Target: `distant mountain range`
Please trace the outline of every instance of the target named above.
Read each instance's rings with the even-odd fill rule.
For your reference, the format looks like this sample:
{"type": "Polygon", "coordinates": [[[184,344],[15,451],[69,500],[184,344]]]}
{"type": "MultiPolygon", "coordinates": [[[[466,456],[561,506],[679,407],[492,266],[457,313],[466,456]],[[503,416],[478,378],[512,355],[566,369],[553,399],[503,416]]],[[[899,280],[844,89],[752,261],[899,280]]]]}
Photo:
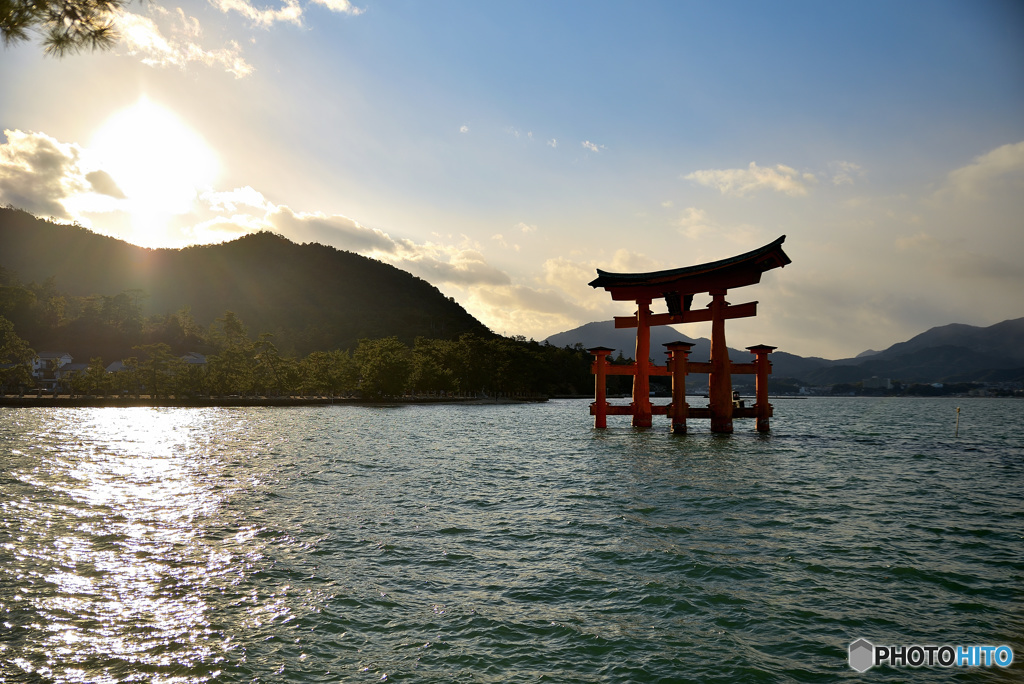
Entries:
{"type": "MultiPolygon", "coordinates": [[[[882,351],[869,350],[853,358],[834,360],[815,357],[803,357],[779,350],[771,355],[774,378],[793,378],[810,385],[827,385],[858,382],[875,376],[908,383],[1024,381],[1024,317],[985,327],[953,324],[934,328],[882,351]]],[[[634,355],[636,329],[615,329],[613,320],[587,324],[552,336],[544,340],[557,347],[581,343],[585,347],[605,346],[616,349],[612,357],[619,353],[628,358],[634,355]]],[[[710,358],[710,340],[706,338],[690,338],[667,326],[651,328],[652,358],[661,365],[666,361],[662,344],[678,340],[694,343],[691,359],[702,361],[710,358]]],[[[730,348],[730,359],[746,362],[752,358],[748,351],[730,348]]]]}

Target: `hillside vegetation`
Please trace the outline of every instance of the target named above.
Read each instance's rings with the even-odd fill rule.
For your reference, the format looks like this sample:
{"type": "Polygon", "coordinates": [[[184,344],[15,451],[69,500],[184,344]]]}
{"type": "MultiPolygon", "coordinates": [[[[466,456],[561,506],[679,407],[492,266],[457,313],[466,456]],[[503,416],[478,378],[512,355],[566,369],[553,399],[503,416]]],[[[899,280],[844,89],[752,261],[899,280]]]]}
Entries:
{"type": "Polygon", "coordinates": [[[15,392],[33,388],[26,365],[38,351],[68,352],[82,365],[65,384],[80,393],[149,393],[159,395],[218,395],[361,394],[367,397],[399,396],[408,392],[504,395],[575,394],[591,390],[590,357],[581,347],[561,347],[493,334],[455,302],[428,283],[389,265],[318,244],[298,245],[271,233],[253,234],[230,243],[177,250],[141,248],[76,227],[53,224],[9,208],[0,210],[0,384],[15,392]],[[194,353],[206,356],[206,363],[189,363],[181,357],[194,353]],[[111,375],[105,367],[123,361],[123,371],[111,375]]]}
{"type": "MultiPolygon", "coordinates": [[[[360,339],[393,336],[410,345],[418,336],[452,340],[464,333],[490,335],[485,326],[431,284],[393,266],[352,253],[313,243],[299,245],[272,233],[253,234],[228,243],[173,249],[146,249],[78,227],[51,223],[15,209],[0,208],[0,263],[8,280],[39,285],[41,298],[59,294],[69,299],[64,306],[73,306],[72,298],[92,298],[94,307],[112,309],[102,298],[127,297],[141,317],[164,316],[187,309],[198,326],[205,329],[226,311],[232,311],[254,331],[272,333],[283,352],[303,355],[315,350],[354,347],[360,339]]],[[[114,349],[109,339],[92,338],[86,324],[63,330],[52,319],[31,330],[32,320],[15,321],[23,337],[46,348],[62,348],[78,356],[118,356],[131,348],[114,349]]]]}

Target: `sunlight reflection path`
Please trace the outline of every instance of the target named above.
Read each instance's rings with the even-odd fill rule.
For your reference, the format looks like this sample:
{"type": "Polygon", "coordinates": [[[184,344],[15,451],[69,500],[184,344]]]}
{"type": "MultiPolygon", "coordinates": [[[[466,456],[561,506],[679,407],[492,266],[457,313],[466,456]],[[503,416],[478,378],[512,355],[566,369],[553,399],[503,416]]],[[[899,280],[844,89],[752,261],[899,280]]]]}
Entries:
{"type": "Polygon", "coordinates": [[[42,648],[24,654],[17,661],[21,669],[56,681],[76,682],[121,681],[130,672],[146,681],[199,682],[215,675],[232,647],[230,631],[220,626],[205,597],[214,585],[222,591],[240,580],[239,559],[232,549],[210,539],[208,527],[233,490],[209,474],[218,467],[205,429],[212,419],[206,410],[93,409],[54,417],[65,422],[52,432],[58,439],[41,444],[33,466],[14,473],[33,493],[5,507],[19,516],[23,535],[36,543],[18,543],[15,566],[32,577],[32,588],[15,597],[30,604],[42,648]]]}

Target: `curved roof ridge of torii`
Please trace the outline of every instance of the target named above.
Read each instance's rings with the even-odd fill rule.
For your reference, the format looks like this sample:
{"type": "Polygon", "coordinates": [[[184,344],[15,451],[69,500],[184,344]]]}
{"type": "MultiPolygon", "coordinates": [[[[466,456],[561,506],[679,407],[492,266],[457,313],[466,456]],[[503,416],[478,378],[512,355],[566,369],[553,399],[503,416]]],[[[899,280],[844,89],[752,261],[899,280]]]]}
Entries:
{"type": "Polygon", "coordinates": [[[660,298],[672,293],[683,295],[735,288],[758,283],[763,272],[790,264],[791,260],[781,247],[787,236],[783,235],[774,241],[757,249],[729,258],[687,267],[644,273],[614,273],[597,269],[598,277],[588,284],[595,288],[602,287],[611,293],[613,300],[631,300],[660,298]]]}

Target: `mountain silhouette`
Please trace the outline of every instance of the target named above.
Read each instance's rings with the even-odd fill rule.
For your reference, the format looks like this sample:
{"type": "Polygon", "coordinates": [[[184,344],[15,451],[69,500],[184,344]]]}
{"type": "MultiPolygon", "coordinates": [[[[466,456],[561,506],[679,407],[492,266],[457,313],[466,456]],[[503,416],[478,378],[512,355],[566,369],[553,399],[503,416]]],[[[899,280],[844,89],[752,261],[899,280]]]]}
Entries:
{"type": "Polygon", "coordinates": [[[383,262],[317,243],[297,244],[270,232],[251,234],[227,243],[172,249],[146,249],[75,226],[51,223],[16,209],[0,208],[0,266],[23,283],[42,283],[52,276],[55,289],[72,297],[109,296],[135,290],[144,315],[166,315],[188,306],[197,324],[206,327],[229,310],[235,313],[253,333],[272,332],[277,340],[287,340],[293,353],[354,347],[360,339],[395,336],[410,345],[416,337],[454,338],[463,333],[491,334],[484,325],[430,283],[383,262]]]}
{"type": "MultiPolygon", "coordinates": [[[[912,383],[991,381],[1024,381],[1024,317],[985,327],[957,324],[936,327],[881,351],[865,352],[853,358],[833,360],[816,357],[803,357],[778,350],[770,355],[774,378],[794,378],[806,384],[821,385],[859,382],[873,376],[912,383]]],[[[631,358],[635,347],[635,329],[615,329],[613,320],[587,324],[549,337],[545,341],[560,346],[580,343],[585,347],[606,346],[621,351],[624,357],[631,358]]],[[[709,359],[711,341],[706,338],[689,339],[670,326],[651,327],[652,356],[657,364],[666,363],[662,343],[679,340],[695,343],[690,359],[697,361],[709,359]]],[[[729,348],[730,359],[737,363],[751,360],[750,352],[729,348]]]]}

